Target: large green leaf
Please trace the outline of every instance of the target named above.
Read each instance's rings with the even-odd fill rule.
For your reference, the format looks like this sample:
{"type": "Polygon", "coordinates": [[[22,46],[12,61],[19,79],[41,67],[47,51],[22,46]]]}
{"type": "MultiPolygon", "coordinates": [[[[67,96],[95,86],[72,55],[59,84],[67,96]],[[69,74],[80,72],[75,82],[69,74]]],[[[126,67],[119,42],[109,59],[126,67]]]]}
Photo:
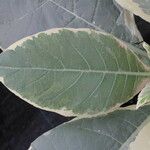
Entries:
{"type": "Polygon", "coordinates": [[[0,45],[4,48],[6,48],[13,43],[22,38],[38,32],[47,30],[53,28],[67,27],[76,28],[91,28],[99,30],[103,30],[107,32],[111,33],[122,39],[126,41],[133,41],[138,39],[140,35],[139,34],[134,21],[133,15],[130,15],[122,9],[118,8],[114,5],[113,0],[4,0],[0,6],[0,45]]]}
{"type": "Polygon", "coordinates": [[[28,102],[40,108],[57,112],[67,116],[74,115],[86,114],[90,115],[104,112],[113,108],[118,104],[119,105],[127,101],[140,91],[150,77],[150,74],[144,65],[131,50],[137,49],[132,46],[124,43],[115,38],[111,35],[97,32],[92,30],[83,29],[79,30],[71,29],[57,29],[44,32],[22,40],[9,47],[8,50],[0,55],[0,71],[1,81],[12,91],[17,95],[28,102]]]}
{"type": "Polygon", "coordinates": [[[141,17],[145,20],[149,22],[150,22],[150,0],[114,0],[118,3],[122,6],[122,7],[127,9],[128,10],[141,17]]]}
{"type": "Polygon", "coordinates": [[[22,40],[9,47],[8,50],[0,55],[0,71],[1,81],[12,91],[17,95],[28,102],[40,108],[57,112],[67,116],[84,114],[91,115],[109,110],[127,101],[140,91],[145,84],[150,80],[150,73],[148,69],[136,56],[132,51],[135,47],[124,43],[111,35],[85,29],[78,30],[72,29],[57,29],[55,30],[51,30],[22,40]]]}
{"type": "Polygon", "coordinates": [[[135,111],[127,110],[119,110],[114,112],[110,114],[99,117],[76,120],[75,120],[57,127],[45,133],[34,141],[31,145],[30,150],[85,150],[128,150],[131,142],[134,141],[138,133],[142,128],[148,120],[148,116],[150,115],[150,106],[146,106],[141,109],[135,111]]]}

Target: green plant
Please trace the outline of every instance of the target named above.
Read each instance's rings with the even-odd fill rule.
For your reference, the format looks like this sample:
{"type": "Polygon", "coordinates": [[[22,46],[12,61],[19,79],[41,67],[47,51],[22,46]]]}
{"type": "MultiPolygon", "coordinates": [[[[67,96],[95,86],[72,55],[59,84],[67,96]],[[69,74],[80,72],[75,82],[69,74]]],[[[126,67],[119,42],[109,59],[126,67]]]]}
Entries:
{"type": "Polygon", "coordinates": [[[149,62],[149,46],[145,45],[147,53],[134,46],[130,43],[125,42],[108,33],[96,31],[91,29],[86,29],[61,28],[57,29],[52,29],[23,39],[10,46],[9,48],[0,55],[0,81],[11,91],[24,100],[33,105],[42,109],[59,113],[66,116],[77,116],[74,120],[64,124],[44,134],[31,144],[31,149],[51,149],[74,150],[78,149],[83,150],[97,150],[101,148],[106,149],[128,149],[130,143],[135,139],[137,134],[149,119],[150,111],[150,106],[138,107],[142,106],[150,101],[149,89],[150,77],[150,66],[144,62],[145,58],[149,62]],[[139,95],[137,106],[139,109],[135,110],[135,106],[123,109],[119,107],[140,92],[142,89],[142,91],[139,95]]]}

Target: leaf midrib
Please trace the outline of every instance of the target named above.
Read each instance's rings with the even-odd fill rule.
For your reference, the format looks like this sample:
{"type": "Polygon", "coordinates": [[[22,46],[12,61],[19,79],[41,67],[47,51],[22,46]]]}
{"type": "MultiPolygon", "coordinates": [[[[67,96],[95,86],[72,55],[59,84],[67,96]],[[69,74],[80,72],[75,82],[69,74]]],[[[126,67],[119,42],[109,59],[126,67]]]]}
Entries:
{"type": "Polygon", "coordinates": [[[0,69],[4,69],[17,70],[22,70],[20,69],[29,70],[41,70],[46,71],[61,72],[74,72],[89,73],[98,73],[111,74],[126,75],[141,76],[149,76],[150,78],[150,72],[146,71],[148,72],[144,71],[146,72],[137,72],[125,71],[113,70],[115,71],[111,70],[110,71],[108,70],[88,70],[82,69],[84,70],[78,69],[72,69],[66,68],[58,69],[39,67],[12,67],[4,66],[0,66],[0,69]]]}

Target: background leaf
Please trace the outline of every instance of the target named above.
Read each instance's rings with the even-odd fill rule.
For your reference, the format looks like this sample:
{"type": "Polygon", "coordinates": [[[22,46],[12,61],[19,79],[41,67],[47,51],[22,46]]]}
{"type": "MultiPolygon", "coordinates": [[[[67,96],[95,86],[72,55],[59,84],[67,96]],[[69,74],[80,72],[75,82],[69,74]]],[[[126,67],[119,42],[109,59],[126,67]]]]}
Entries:
{"type": "Polygon", "coordinates": [[[145,42],[143,42],[143,46],[147,52],[147,54],[150,60],[150,45],[145,42]]]}
{"type": "Polygon", "coordinates": [[[150,102],[150,83],[148,83],[145,88],[141,91],[138,97],[137,108],[138,108],[150,102]]]}
{"type": "Polygon", "coordinates": [[[6,51],[0,55],[0,72],[1,80],[10,90],[23,99],[35,106],[62,114],[67,116],[84,114],[91,115],[106,111],[111,109],[117,105],[120,105],[131,98],[141,90],[145,83],[147,83],[150,78],[150,74],[145,66],[130,50],[137,48],[124,43],[113,37],[113,36],[92,31],[85,29],[78,30],[68,29],[59,29],[51,30],[19,41],[13,45],[6,51]]]}
{"type": "Polygon", "coordinates": [[[129,146],[132,141],[134,141],[137,135],[146,123],[148,120],[150,113],[150,106],[146,106],[144,107],[134,111],[128,110],[119,110],[109,114],[99,117],[91,118],[76,120],[66,123],[55,128],[47,132],[35,140],[31,145],[30,150],[47,150],[51,149],[64,150],[92,150],[100,150],[98,149],[105,150],[116,150],[120,149],[121,150],[125,150],[129,149],[129,146]]]}
{"type": "Polygon", "coordinates": [[[127,1],[119,0],[115,0],[116,2],[122,6],[122,7],[127,9],[128,10],[141,17],[145,20],[149,22],[150,22],[150,0],[125,0],[127,1]]]}
{"type": "Polygon", "coordinates": [[[1,2],[0,9],[0,45],[4,48],[6,48],[18,40],[29,35],[34,34],[38,32],[47,30],[53,28],[67,27],[76,28],[92,28],[98,30],[102,29],[106,31],[115,35],[121,39],[132,42],[134,41],[141,40],[141,37],[137,29],[135,24],[133,15],[124,10],[119,7],[114,5],[113,0],[33,0],[17,0],[9,1],[11,0],[6,0],[1,2]]]}
{"type": "Polygon", "coordinates": [[[150,119],[148,119],[146,124],[144,126],[140,131],[138,135],[138,137],[137,135],[135,141],[130,144],[130,149],[133,150],[141,150],[142,149],[149,150],[149,147],[150,143],[149,142],[150,132],[149,128],[150,130],[150,119]]]}

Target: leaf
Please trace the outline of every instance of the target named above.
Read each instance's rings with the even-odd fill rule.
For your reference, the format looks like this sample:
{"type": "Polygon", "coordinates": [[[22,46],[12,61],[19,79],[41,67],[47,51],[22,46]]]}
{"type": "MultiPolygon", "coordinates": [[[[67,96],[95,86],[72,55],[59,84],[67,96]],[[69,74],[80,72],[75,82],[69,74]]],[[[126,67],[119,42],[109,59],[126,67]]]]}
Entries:
{"type": "Polygon", "coordinates": [[[150,60],[150,45],[145,42],[143,42],[143,46],[147,52],[147,54],[150,60]]]}
{"type": "Polygon", "coordinates": [[[145,126],[141,129],[137,137],[136,137],[135,141],[130,144],[130,149],[133,150],[141,150],[142,149],[149,150],[149,144],[150,130],[149,131],[150,127],[150,120],[147,120],[147,122],[145,126]]]}
{"type": "Polygon", "coordinates": [[[119,110],[109,114],[102,116],[93,118],[89,118],[77,120],[72,121],[59,126],[45,133],[34,141],[32,143],[29,149],[32,150],[48,150],[52,149],[63,150],[108,150],[125,150],[129,149],[130,143],[135,140],[135,139],[137,135],[146,123],[150,114],[150,109],[149,105],[139,109],[139,110],[134,111],[128,110],[119,110]]]}
{"type": "Polygon", "coordinates": [[[137,49],[133,46],[126,44],[110,35],[86,29],[75,30],[75,29],[54,29],[24,39],[14,44],[0,55],[0,71],[1,81],[14,93],[26,101],[40,108],[56,112],[67,116],[78,115],[91,115],[104,112],[114,108],[116,105],[120,105],[128,100],[138,93],[142,88],[150,79],[150,73],[148,69],[130,50],[137,49]]]}
{"type": "Polygon", "coordinates": [[[148,84],[147,84],[145,88],[141,91],[138,97],[137,108],[138,108],[150,102],[150,83],[148,84]]]}
{"type": "Polygon", "coordinates": [[[125,0],[127,1],[119,0],[114,0],[124,8],[143,18],[145,20],[149,22],[150,22],[150,0],[125,0]]]}
{"type": "Polygon", "coordinates": [[[47,30],[53,28],[61,28],[65,27],[78,28],[92,28],[97,30],[101,30],[101,29],[105,31],[113,34],[119,38],[128,41],[133,42],[138,40],[141,40],[140,33],[137,33],[137,29],[134,20],[133,15],[129,16],[129,15],[124,14],[124,10],[118,8],[114,5],[113,0],[33,0],[5,0],[2,5],[0,5],[1,14],[0,15],[0,45],[4,48],[6,48],[15,42],[22,38],[38,32],[47,30]]]}

